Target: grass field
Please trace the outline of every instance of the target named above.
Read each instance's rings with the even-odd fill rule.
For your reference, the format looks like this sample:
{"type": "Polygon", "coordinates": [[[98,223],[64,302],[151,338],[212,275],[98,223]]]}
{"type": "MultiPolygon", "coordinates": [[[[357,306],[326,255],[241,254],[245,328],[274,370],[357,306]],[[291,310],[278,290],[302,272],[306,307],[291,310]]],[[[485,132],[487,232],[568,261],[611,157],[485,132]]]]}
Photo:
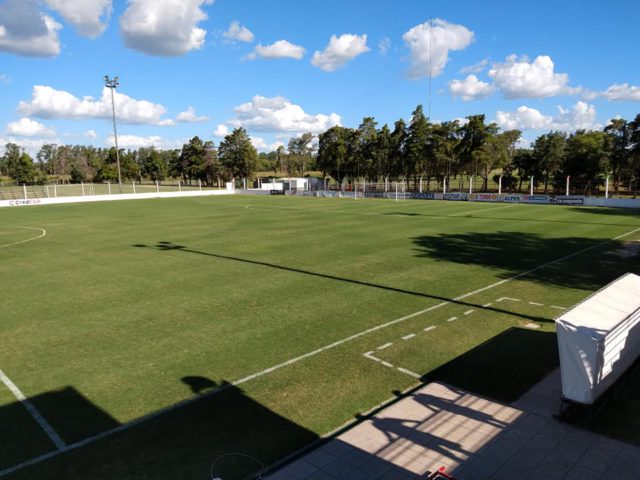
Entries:
{"type": "Polygon", "coordinates": [[[161,479],[207,479],[211,461],[224,452],[241,451],[272,463],[422,380],[438,379],[502,401],[512,401],[558,364],[553,321],[562,311],[621,274],[640,269],[629,243],[640,239],[640,211],[551,206],[478,204],[462,202],[360,200],[249,196],[227,196],[0,209],[0,264],[2,287],[0,370],[20,389],[59,438],[57,446],[8,388],[0,383],[0,468],[6,478],[161,479]],[[39,461],[15,471],[6,470],[34,458],[39,461]]]}

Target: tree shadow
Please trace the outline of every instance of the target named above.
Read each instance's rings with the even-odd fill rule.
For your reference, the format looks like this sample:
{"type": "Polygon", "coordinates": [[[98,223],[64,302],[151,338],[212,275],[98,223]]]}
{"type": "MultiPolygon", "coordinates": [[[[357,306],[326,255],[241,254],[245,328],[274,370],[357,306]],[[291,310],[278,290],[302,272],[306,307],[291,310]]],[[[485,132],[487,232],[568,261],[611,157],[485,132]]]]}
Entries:
{"type": "Polygon", "coordinates": [[[578,237],[551,238],[533,233],[499,231],[490,233],[476,232],[431,236],[421,236],[413,239],[418,257],[427,258],[466,265],[479,265],[497,271],[499,278],[511,278],[521,273],[532,269],[536,270],[526,274],[526,279],[549,285],[590,290],[596,289],[629,271],[631,262],[635,265],[640,265],[640,257],[622,260],[614,255],[603,255],[599,250],[601,246],[610,250],[623,247],[625,242],[619,240],[593,239],[578,237]]]}
{"type": "Polygon", "coordinates": [[[479,395],[507,403],[511,403],[519,398],[538,382],[557,367],[559,363],[555,333],[530,330],[513,327],[477,346],[424,376],[421,380],[426,383],[434,381],[442,382],[479,395]]]}
{"type": "Polygon", "coordinates": [[[582,206],[578,207],[566,207],[573,212],[582,214],[595,215],[630,217],[640,220],[640,209],[634,208],[624,208],[602,207],[595,207],[582,206]]]}

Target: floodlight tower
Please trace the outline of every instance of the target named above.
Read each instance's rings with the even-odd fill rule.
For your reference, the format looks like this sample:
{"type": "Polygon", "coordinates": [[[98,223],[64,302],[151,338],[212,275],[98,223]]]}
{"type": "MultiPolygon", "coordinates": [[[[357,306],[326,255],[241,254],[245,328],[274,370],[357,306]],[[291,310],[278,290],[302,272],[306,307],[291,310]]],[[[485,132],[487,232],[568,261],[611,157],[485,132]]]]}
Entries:
{"type": "Polygon", "coordinates": [[[115,145],[116,153],[117,169],[118,177],[118,182],[120,193],[122,192],[121,172],[119,154],[117,134],[116,121],[115,106],[114,95],[114,91],[119,85],[119,78],[120,77],[116,76],[111,80],[108,75],[104,75],[105,86],[111,90],[112,108],[112,113],[114,136],[115,145]]]}

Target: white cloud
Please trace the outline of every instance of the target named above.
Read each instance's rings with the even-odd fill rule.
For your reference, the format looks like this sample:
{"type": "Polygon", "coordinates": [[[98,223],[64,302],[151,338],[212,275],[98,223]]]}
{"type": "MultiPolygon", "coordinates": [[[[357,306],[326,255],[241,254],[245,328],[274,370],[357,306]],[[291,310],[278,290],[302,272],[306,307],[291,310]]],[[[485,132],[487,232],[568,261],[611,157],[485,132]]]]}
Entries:
{"type": "Polygon", "coordinates": [[[508,112],[498,111],[496,114],[496,123],[503,129],[508,130],[513,129],[528,130],[543,129],[567,131],[574,131],[578,129],[598,129],[602,126],[597,123],[596,110],[594,106],[582,101],[579,101],[569,109],[558,107],[558,114],[554,116],[542,114],[539,110],[525,106],[521,106],[514,112],[508,112]]]}
{"type": "Polygon", "coordinates": [[[4,74],[0,74],[0,84],[7,84],[11,82],[11,78],[8,75],[4,74]]]}
{"type": "Polygon", "coordinates": [[[98,135],[96,131],[92,129],[88,130],[84,133],[84,135],[85,137],[89,139],[94,139],[98,138],[98,135]]]}
{"type": "Polygon", "coordinates": [[[27,118],[21,118],[20,120],[8,123],[6,129],[7,134],[14,136],[27,137],[52,137],[56,135],[55,130],[37,121],[27,118]]]}
{"type": "Polygon", "coordinates": [[[568,86],[569,76],[563,73],[555,73],[553,60],[547,55],[538,56],[532,63],[527,57],[518,58],[515,54],[507,57],[505,63],[494,63],[488,74],[494,81],[495,87],[501,89],[506,99],[525,98],[536,98],[547,97],[564,94],[575,94],[580,92],[580,88],[572,88],[568,86]]]}
{"type": "Polygon", "coordinates": [[[277,150],[281,146],[285,146],[282,141],[276,141],[272,144],[268,144],[263,138],[259,137],[251,137],[251,142],[256,149],[260,152],[268,152],[277,150]]]}
{"type": "Polygon", "coordinates": [[[340,37],[333,35],[324,51],[316,51],[312,57],[311,64],[327,72],[332,72],[345,66],[352,59],[370,50],[367,46],[367,35],[342,34],[340,37]]]}
{"type": "MultiPolygon", "coordinates": [[[[37,85],[33,87],[31,101],[19,101],[18,110],[22,115],[43,118],[83,119],[92,118],[99,118],[110,119],[112,115],[111,96],[108,88],[104,86],[101,97],[98,101],[89,96],[79,98],[64,90],[57,90],[48,86],[37,85]]],[[[134,124],[173,125],[173,120],[160,118],[166,113],[165,107],[146,100],[137,100],[116,91],[115,95],[116,113],[118,122],[134,124]]]]}
{"type": "Polygon", "coordinates": [[[44,0],[47,6],[52,9],[57,11],[63,18],[74,26],[81,35],[93,38],[97,37],[103,33],[105,29],[112,12],[112,0],[44,0]]]}
{"type": "Polygon", "coordinates": [[[278,40],[272,44],[264,46],[260,44],[255,47],[254,51],[245,57],[247,60],[254,60],[258,58],[270,59],[289,58],[298,60],[302,58],[306,51],[303,47],[293,44],[286,40],[278,40]]]}
{"type": "Polygon", "coordinates": [[[633,86],[625,83],[623,84],[615,84],[610,86],[603,92],[600,95],[610,101],[640,101],[640,86],[633,86]]]}
{"type": "Polygon", "coordinates": [[[484,70],[484,68],[488,65],[489,61],[488,59],[484,59],[479,62],[475,64],[462,68],[460,71],[461,74],[479,73],[484,70]]]}
{"type": "MultiPolygon", "coordinates": [[[[118,135],[118,148],[135,149],[143,147],[155,147],[159,149],[170,149],[181,148],[185,142],[184,140],[176,139],[168,139],[158,136],[149,136],[123,135],[118,135]]],[[[114,138],[112,134],[107,137],[107,144],[110,146],[115,146],[114,138]]]]}
{"type": "Polygon", "coordinates": [[[204,122],[208,121],[208,116],[196,116],[195,108],[190,106],[187,110],[179,113],[176,118],[177,122],[188,123],[204,122]]]}
{"type": "Polygon", "coordinates": [[[449,87],[451,94],[455,97],[460,97],[462,100],[467,101],[476,100],[486,98],[492,94],[494,90],[492,85],[486,82],[479,80],[475,75],[471,74],[465,80],[454,80],[450,82],[449,87]]]}
{"type": "Polygon", "coordinates": [[[49,137],[43,138],[17,137],[10,136],[6,137],[0,137],[0,155],[4,154],[6,143],[13,143],[18,145],[26,150],[28,154],[34,158],[41,147],[46,144],[60,144],[61,142],[59,138],[53,138],[49,137]]]}
{"type": "Polygon", "coordinates": [[[250,42],[254,41],[254,35],[247,27],[243,26],[237,21],[232,21],[230,25],[228,30],[223,33],[223,37],[233,41],[250,42]]]}
{"type": "Polygon", "coordinates": [[[378,50],[381,55],[385,55],[389,52],[391,45],[391,41],[388,37],[384,37],[379,41],[378,46],[378,50]]]}
{"type": "Polygon", "coordinates": [[[223,124],[219,124],[215,130],[213,134],[215,137],[219,137],[222,138],[226,136],[230,133],[230,129],[225,125],[223,124]]]}
{"type": "Polygon", "coordinates": [[[462,25],[453,24],[441,19],[436,19],[413,27],[403,35],[403,40],[411,50],[411,67],[408,73],[411,78],[417,78],[431,75],[436,77],[442,73],[449,59],[449,52],[462,50],[471,44],[474,38],[474,33],[462,25]]]}
{"type": "Polygon", "coordinates": [[[41,12],[35,0],[8,0],[0,5],[0,52],[7,52],[25,56],[57,56],[60,52],[60,43],[57,31],[63,27],[50,17],[41,12]]]}
{"type": "Polygon", "coordinates": [[[321,114],[312,115],[307,113],[298,105],[292,103],[287,99],[279,96],[270,98],[261,96],[254,96],[252,100],[239,106],[234,109],[236,116],[226,124],[236,127],[241,126],[249,130],[272,132],[305,132],[320,133],[341,123],[341,117],[334,112],[329,115],[321,114]]]}
{"type": "Polygon", "coordinates": [[[206,31],[198,27],[199,23],[207,19],[207,15],[200,7],[212,4],[214,0],[129,0],[129,5],[120,19],[120,29],[126,46],[133,49],[152,55],[163,56],[177,56],[185,54],[190,51],[202,48],[205,42],[206,31]]]}

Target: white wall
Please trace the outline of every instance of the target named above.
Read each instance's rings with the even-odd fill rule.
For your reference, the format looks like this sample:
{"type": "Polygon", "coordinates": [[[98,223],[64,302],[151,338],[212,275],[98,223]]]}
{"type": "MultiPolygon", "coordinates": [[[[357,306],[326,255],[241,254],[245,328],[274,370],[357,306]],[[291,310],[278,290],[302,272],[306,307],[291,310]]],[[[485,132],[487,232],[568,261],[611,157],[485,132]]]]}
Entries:
{"type": "Polygon", "coordinates": [[[0,201],[0,207],[9,207],[33,205],[46,205],[57,204],[78,203],[108,201],[142,199],[161,198],[194,197],[218,195],[230,195],[235,194],[235,190],[196,190],[198,191],[168,192],[157,192],[133,194],[102,195],[88,196],[76,196],[52,198],[26,199],[4,200],[0,201]]]}

